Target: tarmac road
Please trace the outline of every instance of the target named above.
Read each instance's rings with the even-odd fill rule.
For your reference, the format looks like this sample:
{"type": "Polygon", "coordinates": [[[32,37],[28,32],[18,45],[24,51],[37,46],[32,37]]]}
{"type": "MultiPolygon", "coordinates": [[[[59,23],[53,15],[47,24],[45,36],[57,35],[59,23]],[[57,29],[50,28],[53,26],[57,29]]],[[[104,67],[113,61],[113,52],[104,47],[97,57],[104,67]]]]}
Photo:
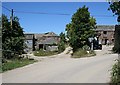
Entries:
{"type": "Polygon", "coordinates": [[[114,60],[118,58],[117,54],[111,54],[108,50],[112,49],[111,48],[111,47],[104,46],[102,51],[98,50],[97,52],[96,50],[97,55],[93,57],[79,58],[70,58],[70,56],[69,54],[65,54],[65,52],[55,56],[48,58],[42,60],[36,63],[20,68],[15,69],[10,71],[8,71],[2,74],[3,83],[108,83],[110,80],[110,70],[115,62],[114,60]]]}

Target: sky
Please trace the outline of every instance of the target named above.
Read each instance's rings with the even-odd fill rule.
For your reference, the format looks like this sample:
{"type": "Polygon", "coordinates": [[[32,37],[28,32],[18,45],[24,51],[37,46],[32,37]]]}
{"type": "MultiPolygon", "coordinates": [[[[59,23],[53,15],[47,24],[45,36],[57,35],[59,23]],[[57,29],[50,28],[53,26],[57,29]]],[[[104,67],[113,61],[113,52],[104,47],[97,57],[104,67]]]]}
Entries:
{"type": "MultiPolygon", "coordinates": [[[[89,11],[91,15],[92,16],[96,19],[97,25],[113,25],[117,24],[116,16],[113,16],[113,13],[110,11],[108,11],[109,4],[106,2],[2,2],[2,6],[3,6],[9,9],[12,9],[17,12],[14,12],[14,16],[17,16],[19,18],[20,24],[23,29],[25,33],[38,33],[55,32],[56,34],[60,34],[61,32],[65,32],[66,24],[70,23],[71,22],[71,18],[74,13],[75,13],[77,9],[86,5],[86,7],[89,7],[89,11]],[[25,12],[33,12],[31,13],[23,13],[25,12]],[[49,13],[47,14],[39,14],[41,13],[49,13]],[[16,11],[22,11],[22,13],[18,12],[16,11]],[[35,12],[40,12],[35,14],[34,14],[35,12]],[[61,15],[63,14],[69,14],[67,15],[61,15]]],[[[2,13],[6,15],[9,19],[10,18],[11,12],[7,10],[4,8],[2,8],[2,13]]]]}

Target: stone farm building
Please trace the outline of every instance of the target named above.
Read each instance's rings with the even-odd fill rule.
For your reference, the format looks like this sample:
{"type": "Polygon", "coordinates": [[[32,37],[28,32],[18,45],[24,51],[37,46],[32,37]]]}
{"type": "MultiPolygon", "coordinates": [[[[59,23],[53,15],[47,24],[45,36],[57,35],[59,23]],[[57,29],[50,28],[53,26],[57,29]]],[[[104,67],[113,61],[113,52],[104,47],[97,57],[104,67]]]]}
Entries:
{"type": "MultiPolygon", "coordinates": [[[[32,33],[34,34],[29,33],[25,33],[25,42],[28,48],[24,49],[27,51],[31,51],[38,50],[42,49],[48,51],[46,50],[50,51],[54,51],[59,49],[58,48],[56,44],[58,44],[60,40],[59,36],[53,32],[49,32],[45,33],[41,33],[43,34],[37,33],[32,33]]],[[[97,28],[95,29],[97,36],[98,34],[98,39],[101,43],[102,45],[106,45],[109,41],[109,44],[114,44],[114,36],[115,26],[113,25],[97,25],[97,28]]]]}
{"type": "Polygon", "coordinates": [[[31,34],[27,33],[25,35],[26,40],[25,40],[27,45],[30,51],[31,50],[38,50],[42,49],[48,51],[53,51],[58,50],[58,46],[56,45],[59,43],[59,39],[60,40],[58,35],[53,32],[46,32],[48,33],[39,34],[35,33],[31,34]]]}
{"type": "Polygon", "coordinates": [[[29,33],[25,33],[25,43],[27,47],[25,50],[25,52],[29,52],[35,50],[35,38],[34,34],[29,33]]]}
{"type": "Polygon", "coordinates": [[[101,44],[106,45],[107,43],[112,44],[114,44],[114,36],[115,26],[113,25],[97,25],[96,32],[99,37],[99,42],[100,40],[101,44]]]}

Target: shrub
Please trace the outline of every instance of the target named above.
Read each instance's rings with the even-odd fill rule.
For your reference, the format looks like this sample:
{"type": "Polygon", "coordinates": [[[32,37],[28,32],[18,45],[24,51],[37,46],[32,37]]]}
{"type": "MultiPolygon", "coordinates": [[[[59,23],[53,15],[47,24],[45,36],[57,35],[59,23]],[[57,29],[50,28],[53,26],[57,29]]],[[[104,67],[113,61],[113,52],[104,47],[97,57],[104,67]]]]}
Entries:
{"type": "Polygon", "coordinates": [[[94,51],[89,49],[91,48],[90,47],[86,45],[84,46],[83,47],[79,49],[74,52],[72,57],[74,58],[87,57],[95,56],[96,55],[94,51]]]}
{"type": "Polygon", "coordinates": [[[120,83],[120,61],[119,61],[113,65],[111,75],[111,83],[115,83],[115,85],[119,85],[120,83]]]}
{"type": "Polygon", "coordinates": [[[79,49],[73,53],[73,57],[76,58],[83,57],[87,56],[87,51],[82,49],[79,49]]]}
{"type": "Polygon", "coordinates": [[[84,50],[89,51],[90,49],[91,48],[87,45],[86,45],[81,48],[84,50]]]}
{"type": "Polygon", "coordinates": [[[64,51],[65,49],[65,43],[64,42],[60,42],[58,45],[58,51],[59,53],[64,51]]]}

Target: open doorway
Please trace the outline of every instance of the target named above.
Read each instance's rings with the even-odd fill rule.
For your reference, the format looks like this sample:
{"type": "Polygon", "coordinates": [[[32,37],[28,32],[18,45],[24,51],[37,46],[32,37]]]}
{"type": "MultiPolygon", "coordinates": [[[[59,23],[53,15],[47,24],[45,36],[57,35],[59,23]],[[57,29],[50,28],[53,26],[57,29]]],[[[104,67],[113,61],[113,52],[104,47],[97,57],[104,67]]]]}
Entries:
{"type": "Polygon", "coordinates": [[[105,39],[105,46],[107,43],[108,39],[105,39]]]}
{"type": "Polygon", "coordinates": [[[43,44],[39,44],[39,50],[42,49],[43,49],[43,44]]]}

